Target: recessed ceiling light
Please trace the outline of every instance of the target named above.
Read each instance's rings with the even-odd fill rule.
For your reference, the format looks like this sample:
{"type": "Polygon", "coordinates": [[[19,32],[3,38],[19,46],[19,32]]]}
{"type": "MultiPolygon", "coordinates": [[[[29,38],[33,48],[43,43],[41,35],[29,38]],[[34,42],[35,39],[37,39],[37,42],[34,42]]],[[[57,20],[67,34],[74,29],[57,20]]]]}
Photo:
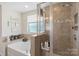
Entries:
{"type": "Polygon", "coordinates": [[[28,8],[28,5],[25,5],[25,8],[28,8]]]}

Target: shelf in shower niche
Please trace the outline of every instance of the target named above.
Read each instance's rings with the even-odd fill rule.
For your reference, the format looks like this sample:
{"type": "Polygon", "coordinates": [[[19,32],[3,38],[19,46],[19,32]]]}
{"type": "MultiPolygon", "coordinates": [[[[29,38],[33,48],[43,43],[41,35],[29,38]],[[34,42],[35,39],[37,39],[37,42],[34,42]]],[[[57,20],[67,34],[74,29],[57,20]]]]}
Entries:
{"type": "Polygon", "coordinates": [[[42,47],[41,49],[48,52],[50,51],[50,48],[48,47],[42,47]]]}
{"type": "Polygon", "coordinates": [[[74,26],[78,26],[78,24],[74,24],[74,26]]]}
{"type": "Polygon", "coordinates": [[[75,31],[74,30],[74,34],[77,34],[79,32],[75,31]]]}
{"type": "Polygon", "coordinates": [[[78,30],[78,26],[75,26],[71,28],[74,29],[76,32],[78,30]]]}

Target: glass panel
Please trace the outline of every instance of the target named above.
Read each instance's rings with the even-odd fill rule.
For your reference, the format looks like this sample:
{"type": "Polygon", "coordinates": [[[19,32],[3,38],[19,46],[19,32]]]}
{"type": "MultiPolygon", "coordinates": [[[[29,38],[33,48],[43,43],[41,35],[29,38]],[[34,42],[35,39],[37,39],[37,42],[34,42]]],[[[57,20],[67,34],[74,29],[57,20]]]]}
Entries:
{"type": "Polygon", "coordinates": [[[42,3],[38,5],[38,35],[41,34],[41,33],[44,34],[44,36],[42,36],[43,38],[42,40],[40,39],[41,42],[41,49],[47,49],[49,52],[44,52],[44,50],[41,52],[41,55],[45,55],[46,53],[48,53],[48,55],[50,55],[50,51],[49,50],[50,50],[49,29],[48,29],[49,26],[48,25],[50,20],[49,18],[49,5],[48,5],[49,3],[42,3]],[[43,51],[45,54],[43,54],[43,51]],[[47,35],[45,36],[45,35],[47,35]],[[44,39],[44,40],[43,40],[44,39]]]}

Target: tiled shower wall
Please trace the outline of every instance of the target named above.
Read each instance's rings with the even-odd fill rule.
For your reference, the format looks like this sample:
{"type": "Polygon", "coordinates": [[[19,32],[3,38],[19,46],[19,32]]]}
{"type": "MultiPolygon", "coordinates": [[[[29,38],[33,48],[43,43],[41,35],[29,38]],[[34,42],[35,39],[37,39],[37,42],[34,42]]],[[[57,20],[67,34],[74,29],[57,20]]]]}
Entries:
{"type": "Polygon", "coordinates": [[[73,7],[69,6],[71,7],[64,6],[60,4],[57,4],[53,6],[53,52],[58,54],[65,55],[70,55],[71,53],[72,52],[68,49],[72,49],[73,47],[72,36],[73,30],[72,32],[73,21],[71,17],[71,8],[73,7]]]}

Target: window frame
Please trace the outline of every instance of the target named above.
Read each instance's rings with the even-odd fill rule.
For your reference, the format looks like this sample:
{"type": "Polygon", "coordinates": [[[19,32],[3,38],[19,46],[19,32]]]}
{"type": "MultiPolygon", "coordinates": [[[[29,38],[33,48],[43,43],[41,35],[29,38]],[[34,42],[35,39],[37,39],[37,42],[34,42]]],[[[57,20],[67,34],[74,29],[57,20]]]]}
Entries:
{"type": "Polygon", "coordinates": [[[39,28],[43,26],[41,26],[42,22],[44,22],[44,21],[41,21],[42,20],[38,21],[37,19],[36,21],[35,20],[31,22],[31,21],[28,21],[29,19],[28,18],[29,16],[34,16],[34,18],[38,19],[35,16],[36,16],[36,14],[29,15],[27,16],[27,33],[29,33],[29,34],[35,34],[39,32],[42,33],[42,32],[45,32],[45,23],[44,23],[44,30],[43,31],[41,31],[42,29],[39,28]],[[36,32],[31,32],[29,31],[30,30],[30,25],[29,25],[30,23],[35,23],[38,24],[36,25],[37,28],[36,28],[36,32]],[[34,22],[35,21],[35,22],[34,22]]]}

